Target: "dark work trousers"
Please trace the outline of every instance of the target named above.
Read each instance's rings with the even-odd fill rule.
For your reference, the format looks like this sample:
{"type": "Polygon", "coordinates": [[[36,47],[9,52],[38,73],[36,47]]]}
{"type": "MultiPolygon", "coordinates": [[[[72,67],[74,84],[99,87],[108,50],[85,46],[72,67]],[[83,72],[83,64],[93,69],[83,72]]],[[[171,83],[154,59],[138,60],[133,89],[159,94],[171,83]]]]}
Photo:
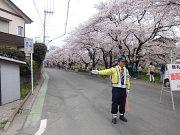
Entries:
{"type": "Polygon", "coordinates": [[[112,104],[111,113],[113,114],[117,114],[118,110],[118,106],[119,108],[119,112],[120,114],[124,114],[125,112],[126,96],[127,98],[126,88],[113,87],[112,90],[112,104]]]}

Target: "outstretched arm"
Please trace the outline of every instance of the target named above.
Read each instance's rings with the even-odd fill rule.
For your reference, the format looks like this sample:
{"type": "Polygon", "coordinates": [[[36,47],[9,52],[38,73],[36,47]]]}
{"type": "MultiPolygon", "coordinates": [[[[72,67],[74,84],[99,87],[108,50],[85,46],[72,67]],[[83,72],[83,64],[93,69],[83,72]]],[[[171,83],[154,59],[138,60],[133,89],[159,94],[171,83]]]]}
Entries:
{"type": "Polygon", "coordinates": [[[102,75],[112,75],[113,73],[113,68],[109,68],[111,69],[107,69],[99,71],[99,74],[102,75]]]}
{"type": "Polygon", "coordinates": [[[91,73],[94,74],[105,75],[109,75],[113,74],[113,69],[111,68],[112,69],[99,70],[101,71],[96,70],[92,70],[91,73]]]}

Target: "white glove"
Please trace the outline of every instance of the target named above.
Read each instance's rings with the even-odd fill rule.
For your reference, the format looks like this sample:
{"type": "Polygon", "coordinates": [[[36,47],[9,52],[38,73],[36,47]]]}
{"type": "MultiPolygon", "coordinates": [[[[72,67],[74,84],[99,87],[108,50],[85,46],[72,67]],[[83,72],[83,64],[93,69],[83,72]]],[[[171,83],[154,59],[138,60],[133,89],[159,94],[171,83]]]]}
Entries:
{"type": "Polygon", "coordinates": [[[127,91],[126,89],[127,95],[128,95],[130,91],[128,88],[127,91]]]}
{"type": "Polygon", "coordinates": [[[98,73],[99,75],[98,70],[92,70],[91,73],[97,75],[98,73]]]}

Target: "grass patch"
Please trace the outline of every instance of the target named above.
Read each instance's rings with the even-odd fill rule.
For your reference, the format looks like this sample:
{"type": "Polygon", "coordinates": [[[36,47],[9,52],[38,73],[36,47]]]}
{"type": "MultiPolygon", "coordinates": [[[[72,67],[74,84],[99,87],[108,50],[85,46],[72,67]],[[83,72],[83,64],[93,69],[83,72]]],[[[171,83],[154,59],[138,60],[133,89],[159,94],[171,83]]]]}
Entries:
{"type": "Polygon", "coordinates": [[[2,120],[4,121],[0,121],[0,129],[3,129],[8,121],[9,120],[2,120]]]}
{"type": "MultiPolygon", "coordinates": [[[[146,75],[148,74],[143,72],[142,74],[138,76],[138,79],[148,82],[150,82],[149,79],[149,75],[146,75]]],[[[155,81],[156,83],[160,83],[160,75],[159,74],[155,74],[155,81]]]]}
{"type": "MultiPolygon", "coordinates": [[[[28,94],[31,90],[31,84],[29,83],[21,83],[20,88],[21,99],[24,99],[28,94]]],[[[34,83],[34,87],[39,83],[35,80],[34,83]]]]}
{"type": "Polygon", "coordinates": [[[21,97],[21,99],[25,98],[28,93],[30,92],[31,88],[31,84],[22,83],[20,86],[21,87],[20,91],[21,97]]]}

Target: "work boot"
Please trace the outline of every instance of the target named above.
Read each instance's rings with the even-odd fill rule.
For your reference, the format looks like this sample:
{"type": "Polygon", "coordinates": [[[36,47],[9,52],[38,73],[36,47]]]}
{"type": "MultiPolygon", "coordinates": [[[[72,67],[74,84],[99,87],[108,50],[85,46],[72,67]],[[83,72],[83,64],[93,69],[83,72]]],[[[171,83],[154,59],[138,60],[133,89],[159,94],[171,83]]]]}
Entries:
{"type": "Polygon", "coordinates": [[[125,116],[124,115],[120,115],[119,118],[121,120],[124,122],[127,122],[127,120],[125,116]]]}
{"type": "Polygon", "coordinates": [[[113,124],[117,124],[117,118],[112,118],[112,122],[113,124]]]}

